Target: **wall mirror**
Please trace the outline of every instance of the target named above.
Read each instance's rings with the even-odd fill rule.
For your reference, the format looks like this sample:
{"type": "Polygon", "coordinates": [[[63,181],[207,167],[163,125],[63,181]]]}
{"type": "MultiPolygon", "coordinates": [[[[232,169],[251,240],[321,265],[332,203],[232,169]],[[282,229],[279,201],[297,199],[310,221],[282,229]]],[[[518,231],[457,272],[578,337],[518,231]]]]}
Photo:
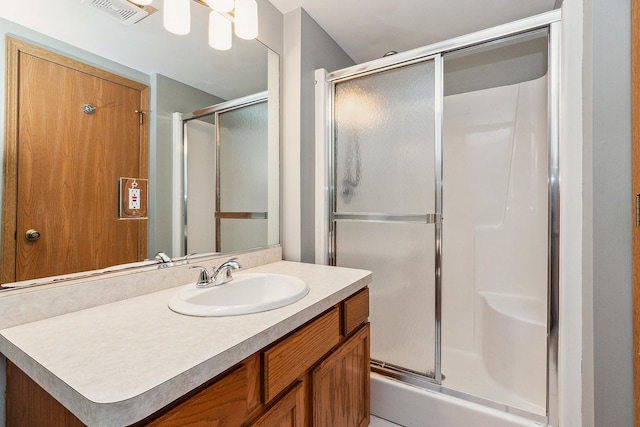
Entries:
{"type": "MultiPolygon", "coordinates": [[[[148,206],[146,258],[153,260],[155,253],[161,251],[176,259],[194,251],[183,243],[190,232],[184,225],[186,216],[185,201],[189,199],[184,180],[185,156],[178,136],[183,126],[176,126],[174,113],[190,113],[263,93],[267,107],[266,128],[267,138],[264,170],[268,171],[268,203],[264,211],[271,222],[268,237],[239,246],[220,247],[210,246],[210,252],[228,252],[279,243],[278,219],[279,157],[279,56],[257,40],[246,41],[233,37],[233,47],[227,51],[217,51],[209,47],[207,37],[208,9],[194,0],[191,4],[191,32],[183,37],[165,31],[162,24],[161,1],[157,0],[148,8],[149,16],[134,24],[123,24],[90,7],[91,0],[20,0],[0,9],[0,37],[9,36],[146,85],[149,89],[149,109],[143,116],[148,126],[148,206]]],[[[10,289],[16,285],[47,283],[58,278],[34,278],[14,283],[2,283],[2,288],[10,289]]],[[[246,170],[242,157],[234,157],[234,171],[246,170]]],[[[124,266],[103,265],[98,268],[106,272],[132,266],[128,263],[124,266]]],[[[117,241],[109,248],[116,251],[128,242],[117,241]]],[[[5,127],[5,105],[0,106],[0,120],[5,127]]],[[[245,196],[240,189],[233,194],[241,201],[245,196]]],[[[104,208],[104,215],[113,215],[115,208],[104,208]]],[[[211,170],[216,171],[216,158],[210,160],[211,170]]],[[[21,232],[15,231],[16,239],[23,237],[21,232]]],[[[3,71],[5,60],[3,56],[0,60],[3,71]]],[[[211,183],[210,188],[215,190],[216,183],[211,183]]],[[[202,246],[196,256],[203,254],[202,246]]],[[[148,263],[142,263],[141,267],[149,267],[148,263]]],[[[255,196],[249,193],[247,200],[255,196]]]]}

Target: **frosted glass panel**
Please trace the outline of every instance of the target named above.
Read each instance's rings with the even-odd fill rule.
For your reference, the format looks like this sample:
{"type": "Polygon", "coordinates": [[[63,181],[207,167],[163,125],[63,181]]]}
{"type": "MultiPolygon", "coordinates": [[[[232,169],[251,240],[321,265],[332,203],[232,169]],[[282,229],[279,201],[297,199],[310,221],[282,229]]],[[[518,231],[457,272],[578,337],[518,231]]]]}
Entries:
{"type": "Polygon", "coordinates": [[[253,248],[262,247],[267,245],[267,219],[220,219],[220,241],[221,245],[220,252],[226,252],[242,250],[253,248]]]}
{"type": "Polygon", "coordinates": [[[223,212],[267,212],[268,180],[267,143],[268,139],[267,128],[267,101],[222,113],[218,116],[219,124],[219,147],[220,201],[219,210],[223,212]]]}
{"type": "Polygon", "coordinates": [[[435,212],[434,187],[434,141],[435,137],[434,94],[434,63],[432,60],[339,83],[335,87],[335,179],[337,212],[380,212],[398,214],[419,214],[435,212]]]}
{"type": "Polygon", "coordinates": [[[425,374],[434,370],[435,332],[435,261],[434,247],[435,225],[428,224],[382,223],[351,221],[338,221],[336,225],[336,265],[365,269],[373,272],[373,281],[370,286],[371,358],[425,374]]]}
{"type": "Polygon", "coordinates": [[[216,169],[211,166],[215,164],[216,146],[215,140],[216,130],[214,125],[202,120],[187,121],[186,130],[187,151],[186,151],[188,167],[186,171],[188,191],[187,204],[187,253],[203,253],[214,252],[216,239],[215,234],[215,193],[216,169]]]}

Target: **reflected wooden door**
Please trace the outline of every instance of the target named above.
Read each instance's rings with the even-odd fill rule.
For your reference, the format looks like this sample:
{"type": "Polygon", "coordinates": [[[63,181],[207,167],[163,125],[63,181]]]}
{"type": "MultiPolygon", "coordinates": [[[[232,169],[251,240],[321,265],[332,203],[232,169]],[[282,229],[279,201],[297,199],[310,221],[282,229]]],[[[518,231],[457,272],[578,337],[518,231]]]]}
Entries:
{"type": "Polygon", "coordinates": [[[14,40],[17,80],[15,130],[15,225],[13,233],[15,244],[14,258],[4,243],[5,237],[6,204],[3,199],[3,282],[10,281],[13,267],[16,281],[89,270],[141,260],[146,256],[146,220],[118,220],[118,177],[147,178],[147,153],[146,132],[139,111],[147,111],[147,90],[145,86],[14,40]],[[28,240],[28,230],[36,230],[40,236],[35,240],[28,240]]]}

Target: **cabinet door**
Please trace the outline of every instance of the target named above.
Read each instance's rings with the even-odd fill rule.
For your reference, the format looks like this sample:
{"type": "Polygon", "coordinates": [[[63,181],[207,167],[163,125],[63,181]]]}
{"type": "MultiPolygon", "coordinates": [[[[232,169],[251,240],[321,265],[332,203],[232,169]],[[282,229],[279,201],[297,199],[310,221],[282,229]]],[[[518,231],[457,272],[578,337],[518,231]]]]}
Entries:
{"type": "Polygon", "coordinates": [[[305,424],[305,390],[303,383],[299,383],[293,389],[278,400],[274,406],[251,425],[253,427],[303,427],[305,424]]]}
{"type": "Polygon", "coordinates": [[[147,426],[177,427],[214,426],[225,427],[223,426],[236,427],[241,425],[246,421],[247,411],[247,368],[245,364],[238,368],[198,393],[147,424],[147,426]]]}
{"type": "Polygon", "coordinates": [[[366,324],[353,336],[312,371],[312,419],[314,427],[331,427],[335,426],[354,427],[368,426],[370,417],[369,410],[370,364],[369,351],[369,324],[366,324]]]}

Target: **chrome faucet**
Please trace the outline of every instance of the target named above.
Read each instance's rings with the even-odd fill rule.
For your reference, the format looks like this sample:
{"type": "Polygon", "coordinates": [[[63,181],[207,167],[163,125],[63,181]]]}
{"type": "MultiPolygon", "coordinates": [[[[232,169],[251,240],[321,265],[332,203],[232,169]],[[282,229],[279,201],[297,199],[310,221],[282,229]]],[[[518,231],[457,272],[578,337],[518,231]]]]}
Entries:
{"type": "Polygon", "coordinates": [[[172,259],[164,252],[160,251],[155,254],[154,259],[160,260],[157,262],[160,264],[158,268],[165,268],[169,266],[172,262],[172,259]]]}
{"type": "Polygon", "coordinates": [[[182,262],[180,263],[184,264],[187,264],[189,261],[189,257],[190,257],[197,254],[195,252],[193,253],[189,253],[180,258],[179,258],[182,262]]]}
{"type": "Polygon", "coordinates": [[[200,266],[191,266],[190,269],[200,269],[200,274],[195,287],[201,288],[220,285],[233,280],[231,273],[232,270],[236,270],[243,267],[237,262],[237,258],[231,258],[216,268],[214,266],[213,272],[210,274],[206,267],[200,266]]]}
{"type": "Polygon", "coordinates": [[[215,280],[213,278],[209,273],[206,267],[200,266],[190,266],[189,269],[200,269],[200,274],[198,279],[196,283],[196,287],[201,288],[211,286],[215,284],[215,280]]]}
{"type": "Polygon", "coordinates": [[[233,280],[231,273],[232,270],[237,270],[243,267],[237,262],[237,258],[231,258],[222,264],[216,269],[214,271],[213,275],[213,279],[217,285],[223,284],[233,280]],[[217,278],[221,275],[220,279],[217,278]]]}

